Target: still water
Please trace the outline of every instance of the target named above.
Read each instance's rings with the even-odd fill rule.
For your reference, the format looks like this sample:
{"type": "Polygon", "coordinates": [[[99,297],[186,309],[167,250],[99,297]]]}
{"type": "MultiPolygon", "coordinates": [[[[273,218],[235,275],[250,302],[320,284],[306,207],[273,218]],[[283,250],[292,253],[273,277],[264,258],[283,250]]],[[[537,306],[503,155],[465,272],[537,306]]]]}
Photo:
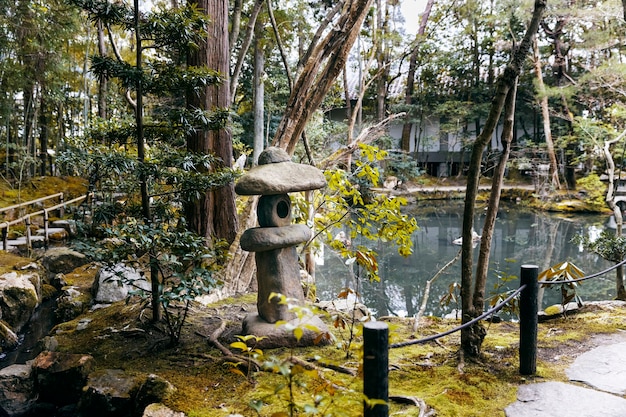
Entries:
{"type": "MultiPolygon", "coordinates": [[[[419,229],[413,234],[413,254],[406,258],[399,255],[390,243],[373,243],[379,255],[380,282],[357,281],[351,277],[348,265],[328,248],[324,252],[324,262],[316,269],[317,296],[324,300],[334,299],[341,289],[347,287],[358,290],[362,300],[378,317],[388,315],[413,316],[421,305],[425,284],[442,266],[455,257],[461,247],[451,243],[461,235],[463,201],[441,202],[431,202],[416,203],[407,211],[418,220],[419,229]]],[[[582,214],[568,215],[532,211],[513,205],[502,205],[497,218],[492,244],[487,291],[487,297],[519,286],[519,272],[522,264],[538,264],[540,272],[551,266],[566,260],[572,262],[588,275],[609,267],[611,263],[571,242],[574,235],[596,233],[610,226],[609,215],[582,214]],[[513,279],[503,284],[501,277],[508,277],[513,279]]],[[[461,269],[460,259],[432,284],[425,315],[443,316],[460,307],[460,299],[443,306],[440,301],[454,282],[460,283],[461,269]]],[[[612,299],[615,295],[614,271],[602,277],[584,282],[577,290],[583,301],[612,299]]],[[[560,290],[555,287],[545,290],[542,307],[560,303],[560,290]]],[[[484,220],[484,211],[475,216],[474,228],[480,235],[484,220]]],[[[355,244],[367,244],[358,240],[355,244]]],[[[479,253],[476,246],[475,257],[479,253]]]]}

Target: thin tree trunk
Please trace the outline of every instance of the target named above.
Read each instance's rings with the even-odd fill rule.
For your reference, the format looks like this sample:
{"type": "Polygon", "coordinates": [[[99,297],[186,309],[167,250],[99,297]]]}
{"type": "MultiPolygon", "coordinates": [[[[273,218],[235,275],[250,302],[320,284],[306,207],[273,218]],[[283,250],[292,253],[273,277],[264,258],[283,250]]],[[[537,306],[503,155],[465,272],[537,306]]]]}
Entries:
{"type": "Polygon", "coordinates": [[[514,129],[515,109],[515,104],[517,93],[517,80],[514,86],[510,89],[506,99],[503,130],[501,141],[503,149],[493,175],[492,180],[490,197],[483,229],[476,269],[476,275],[473,299],[473,307],[477,314],[482,313],[484,307],[485,297],[485,291],[487,279],[492,238],[500,200],[502,185],[509,156],[514,129]]]}
{"type": "MultiPolygon", "coordinates": [[[[428,19],[432,10],[435,0],[428,0],[424,11],[421,17],[420,24],[417,35],[416,43],[411,53],[407,75],[407,84],[405,92],[405,97],[404,101],[407,106],[407,115],[405,123],[403,125],[401,140],[401,149],[408,152],[410,151],[410,135],[413,125],[411,121],[412,111],[408,108],[412,103],[412,99],[414,92],[415,76],[417,65],[417,58],[419,50],[425,31],[428,19]]],[[[418,149],[413,150],[417,153],[418,149]]]]}
{"type": "Polygon", "coordinates": [[[543,127],[550,164],[550,170],[549,172],[552,184],[556,189],[560,189],[561,187],[559,179],[558,166],[555,152],[554,143],[552,138],[548,99],[543,79],[542,70],[538,46],[536,36],[533,41],[533,60],[536,78],[537,80],[537,87],[540,98],[540,104],[543,121],[543,127]]]}
{"type": "MultiPolygon", "coordinates": [[[[249,18],[248,25],[246,29],[246,33],[240,50],[239,51],[234,69],[231,75],[230,84],[230,98],[234,98],[236,90],[238,85],[238,81],[244,61],[252,41],[257,18],[263,5],[264,0],[256,0],[254,4],[253,10],[249,18]]],[[[219,44],[224,43],[228,38],[228,14],[226,17],[226,38],[223,40],[216,40],[219,44]]],[[[227,51],[230,55],[230,45],[227,45],[227,51]]],[[[227,66],[225,74],[229,74],[228,70],[230,66],[227,66]]],[[[193,0],[199,2],[206,2],[206,0],[193,0]]],[[[215,17],[209,13],[210,18],[212,19],[215,17]]],[[[211,24],[216,25],[213,21],[211,24]]],[[[228,4],[225,5],[228,9],[228,4]]]]}
{"type": "MultiPolygon", "coordinates": [[[[107,119],[107,99],[108,81],[106,77],[100,77],[98,81],[99,82],[98,91],[98,116],[103,119],[107,119]]],[[[98,18],[97,24],[98,46],[98,52],[101,57],[106,56],[106,46],[105,41],[104,28],[101,20],[98,18]]]]}
{"type": "MultiPolygon", "coordinates": [[[[468,173],[463,219],[462,244],[462,275],[461,279],[462,317],[462,322],[466,323],[476,317],[476,312],[473,306],[472,285],[472,233],[475,208],[474,204],[477,197],[483,151],[490,140],[500,117],[505,101],[510,89],[514,86],[532,42],[532,38],[536,33],[544,11],[546,7],[547,0],[535,0],[533,15],[530,24],[522,41],[514,53],[512,59],[498,79],[496,90],[484,128],[476,139],[472,150],[468,173]]],[[[470,327],[461,331],[461,343],[463,352],[471,356],[477,356],[480,352],[480,345],[482,341],[480,337],[474,338],[470,327]]]]}
{"type": "MultiPolygon", "coordinates": [[[[621,209],[615,202],[615,197],[614,193],[615,187],[615,164],[610,149],[611,145],[620,141],[626,136],[626,130],[614,139],[605,141],[604,142],[603,152],[606,160],[608,175],[608,186],[606,198],[606,202],[613,212],[615,218],[616,226],[615,235],[619,237],[622,236],[623,226],[623,218],[621,209]]],[[[626,289],[624,286],[624,270],[622,265],[616,269],[616,298],[620,300],[626,300],[626,289]]]]}
{"type": "Polygon", "coordinates": [[[288,66],[287,54],[284,47],[278,26],[275,19],[272,6],[270,0],[267,0],[267,6],[268,14],[274,33],[276,41],[281,57],[287,78],[288,82],[289,91],[291,92],[293,88],[293,77],[289,65],[288,66]]]}
{"type": "Polygon", "coordinates": [[[39,123],[40,131],[39,141],[40,143],[40,151],[39,155],[40,163],[40,175],[44,176],[47,175],[48,161],[49,128],[48,111],[45,98],[47,93],[44,91],[41,96],[40,103],[39,123]]]}
{"type": "Polygon", "coordinates": [[[264,66],[265,58],[263,46],[260,39],[263,33],[263,27],[258,20],[255,31],[254,52],[254,66],[253,89],[253,109],[254,119],[253,123],[254,127],[253,152],[253,165],[257,165],[259,155],[264,150],[264,66]]]}

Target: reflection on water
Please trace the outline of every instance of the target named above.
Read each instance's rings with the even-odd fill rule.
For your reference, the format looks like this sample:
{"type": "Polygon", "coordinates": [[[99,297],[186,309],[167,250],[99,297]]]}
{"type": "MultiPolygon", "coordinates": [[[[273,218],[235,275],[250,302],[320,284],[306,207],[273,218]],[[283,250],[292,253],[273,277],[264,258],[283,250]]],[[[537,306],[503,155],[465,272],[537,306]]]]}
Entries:
{"type": "MultiPolygon", "coordinates": [[[[537,264],[540,271],[568,259],[589,275],[612,265],[595,254],[587,252],[570,241],[579,233],[594,234],[607,227],[609,219],[607,215],[563,215],[530,211],[513,205],[502,205],[497,218],[492,244],[487,292],[488,298],[496,292],[495,286],[501,285],[498,292],[519,287],[519,271],[522,264],[537,264]],[[500,277],[508,277],[514,279],[503,284],[500,277]]],[[[401,257],[392,245],[380,242],[375,246],[379,254],[380,283],[359,283],[359,291],[365,304],[375,311],[377,316],[390,315],[413,316],[419,308],[423,295],[425,283],[444,265],[456,256],[461,247],[451,243],[461,235],[463,202],[425,202],[409,209],[420,225],[413,237],[414,253],[408,258],[401,257]]],[[[316,270],[317,294],[322,299],[333,299],[344,286],[355,288],[357,284],[351,279],[347,265],[326,247],[323,265],[319,265],[316,270]]],[[[460,259],[432,284],[425,315],[443,316],[455,308],[460,308],[460,299],[446,306],[441,306],[439,301],[454,281],[460,283],[460,259]]],[[[614,272],[603,277],[584,282],[577,291],[584,301],[610,299],[615,296],[614,272]]],[[[556,288],[545,290],[543,307],[560,302],[560,291],[556,288]]],[[[476,215],[474,227],[481,234],[485,213],[476,215]]],[[[477,258],[478,246],[474,251],[477,258]]],[[[357,240],[355,244],[365,243],[357,240]]]]}

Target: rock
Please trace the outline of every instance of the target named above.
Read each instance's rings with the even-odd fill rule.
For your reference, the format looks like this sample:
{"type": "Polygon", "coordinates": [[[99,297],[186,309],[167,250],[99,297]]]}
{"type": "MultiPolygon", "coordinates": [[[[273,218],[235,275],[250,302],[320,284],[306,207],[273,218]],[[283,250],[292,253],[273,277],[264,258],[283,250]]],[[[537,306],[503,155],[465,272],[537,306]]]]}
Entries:
{"type": "Polygon", "coordinates": [[[155,403],[159,403],[170,398],[172,394],[177,390],[170,382],[159,376],[151,373],[140,386],[135,397],[135,406],[137,410],[141,410],[145,408],[150,404],[155,403]]]}
{"type": "Polygon", "coordinates": [[[79,267],[88,263],[87,257],[83,254],[65,247],[61,247],[57,248],[53,248],[46,251],[43,255],[40,260],[46,270],[53,275],[60,273],[68,273],[79,267]]]}
{"type": "Polygon", "coordinates": [[[265,195],[260,197],[257,206],[257,215],[260,227],[277,227],[290,225],[291,221],[291,198],[286,194],[279,194],[275,195],[265,195]]]}
{"type": "Polygon", "coordinates": [[[255,347],[262,349],[320,345],[326,345],[332,343],[333,340],[326,326],[319,317],[313,315],[302,318],[296,318],[281,326],[277,326],[273,323],[269,323],[261,318],[258,314],[250,314],[244,319],[242,327],[243,334],[248,335],[262,336],[263,338],[255,342],[255,347]],[[299,340],[295,337],[294,331],[298,327],[302,332],[301,336],[299,340]]]}
{"type": "Polygon", "coordinates": [[[286,162],[291,161],[291,158],[287,152],[281,148],[277,147],[268,147],[259,155],[258,160],[258,165],[265,165],[275,163],[286,162]]]}
{"type": "Polygon", "coordinates": [[[0,415],[10,417],[14,417],[26,415],[35,405],[37,397],[34,387],[34,380],[31,365],[27,364],[18,365],[14,364],[0,370],[0,415]]]}
{"type": "Polygon", "coordinates": [[[565,416],[588,417],[622,417],[626,415],[626,399],[609,394],[592,390],[569,384],[558,382],[544,382],[535,384],[521,385],[518,389],[518,401],[507,407],[504,414],[508,417],[544,417],[565,416]]]}
{"type": "Polygon", "coordinates": [[[55,228],[63,228],[67,232],[70,237],[75,237],[77,234],[77,226],[76,221],[72,220],[56,220],[51,223],[51,226],[55,228]]]}
{"type": "Polygon", "coordinates": [[[252,228],[245,230],[240,239],[240,244],[242,249],[251,252],[261,252],[294,246],[301,243],[306,242],[312,238],[312,231],[306,225],[300,224],[295,224],[293,225],[278,227],[262,227],[252,228]]]}
{"type": "Polygon", "coordinates": [[[322,188],[326,185],[326,181],[322,171],[313,166],[288,162],[282,162],[266,165],[259,165],[249,170],[248,173],[240,178],[235,187],[236,193],[240,195],[268,195],[285,194],[293,192],[312,190],[322,188]]]}
{"type": "Polygon", "coordinates": [[[0,317],[17,333],[29,320],[33,312],[40,301],[37,289],[33,282],[40,284],[40,279],[38,273],[25,273],[10,272],[0,275],[0,317]]]}
{"type": "Polygon", "coordinates": [[[15,348],[19,345],[19,341],[18,337],[15,332],[4,323],[5,322],[0,321],[0,352],[13,350],[15,348]]]}
{"type": "Polygon", "coordinates": [[[288,305],[284,304],[279,304],[276,298],[269,300],[271,293],[280,293],[289,299],[301,302],[304,300],[304,293],[300,281],[300,270],[295,246],[286,248],[256,253],[257,277],[258,287],[257,306],[259,315],[268,323],[274,323],[280,320],[289,320],[294,318],[294,314],[288,311],[288,305]]]}
{"type": "MultiPolygon", "coordinates": [[[[48,228],[47,234],[49,240],[54,241],[62,241],[68,239],[69,235],[67,231],[63,228],[48,228]]],[[[46,233],[46,229],[38,229],[36,233],[38,236],[42,236],[46,233]]]]}
{"type": "Polygon", "coordinates": [[[55,310],[55,316],[58,322],[65,322],[70,321],[87,311],[91,299],[90,294],[82,294],[77,287],[72,286],[62,288],[62,293],[57,300],[57,306],[55,310]]]}
{"type": "Polygon", "coordinates": [[[582,354],[578,357],[566,372],[569,379],[573,381],[582,382],[597,389],[621,396],[626,395],[626,363],[615,359],[620,357],[621,352],[626,351],[626,342],[600,346],[582,354]]]}
{"type": "Polygon", "coordinates": [[[325,311],[332,316],[337,314],[346,315],[351,318],[353,317],[357,320],[361,320],[365,318],[371,318],[372,314],[366,305],[354,300],[354,298],[344,298],[327,301],[321,301],[315,304],[319,308],[325,311]]]}
{"type": "Polygon", "coordinates": [[[142,417],[185,417],[185,414],[181,412],[177,412],[172,410],[164,405],[159,403],[155,403],[147,406],[144,411],[142,417]]]}
{"type": "Polygon", "coordinates": [[[82,390],[86,383],[88,375],[93,369],[95,365],[93,357],[85,354],[74,354],[58,352],[52,352],[46,351],[38,355],[33,362],[33,368],[35,372],[35,376],[36,386],[39,393],[39,400],[60,406],[77,403],[82,395],[82,390]]]}
{"type": "Polygon", "coordinates": [[[150,284],[142,274],[136,269],[118,263],[111,268],[101,268],[97,275],[92,288],[92,292],[95,302],[100,303],[112,303],[126,299],[131,291],[141,289],[148,291],[150,290],[150,284]]]}
{"type": "Polygon", "coordinates": [[[287,153],[282,149],[271,147],[263,151],[259,157],[259,165],[251,169],[241,177],[235,186],[235,192],[240,195],[271,195],[318,189],[326,186],[326,181],[322,171],[313,166],[291,162],[287,153]]]}
{"type": "Polygon", "coordinates": [[[124,417],[132,415],[131,411],[132,407],[134,391],[136,390],[138,382],[137,377],[132,377],[124,373],[124,370],[114,369],[107,369],[89,374],[89,376],[78,405],[78,411],[86,416],[95,417],[124,417]]]}

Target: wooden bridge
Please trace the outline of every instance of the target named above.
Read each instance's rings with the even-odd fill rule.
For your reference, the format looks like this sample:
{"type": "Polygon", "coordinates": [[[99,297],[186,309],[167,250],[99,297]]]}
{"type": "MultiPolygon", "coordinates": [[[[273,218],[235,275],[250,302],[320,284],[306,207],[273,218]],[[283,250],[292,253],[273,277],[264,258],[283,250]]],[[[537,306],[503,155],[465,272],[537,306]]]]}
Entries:
{"type": "Polygon", "coordinates": [[[6,218],[8,214],[18,211],[17,218],[0,222],[0,228],[2,235],[2,250],[9,251],[24,248],[29,252],[38,244],[47,247],[51,238],[55,240],[62,240],[70,236],[74,231],[71,222],[63,219],[66,207],[73,205],[79,205],[93,197],[91,193],[66,201],[63,193],[57,193],[6,207],[0,209],[0,213],[6,218]],[[25,224],[24,235],[16,239],[8,240],[10,226],[25,224]],[[60,220],[50,222],[50,213],[56,211],[60,220]],[[57,203],[45,208],[45,203],[53,202],[57,203]],[[32,236],[35,228],[36,235],[32,236]]]}

